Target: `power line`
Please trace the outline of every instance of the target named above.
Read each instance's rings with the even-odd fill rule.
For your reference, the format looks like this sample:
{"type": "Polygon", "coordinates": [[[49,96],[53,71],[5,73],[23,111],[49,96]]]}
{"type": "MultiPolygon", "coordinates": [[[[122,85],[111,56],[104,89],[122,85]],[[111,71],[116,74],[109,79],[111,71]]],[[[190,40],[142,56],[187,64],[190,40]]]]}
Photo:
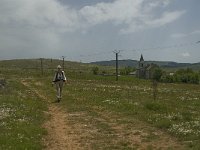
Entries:
{"type": "MultiPolygon", "coordinates": [[[[161,46],[157,46],[146,48],[142,47],[144,48],[140,47],[141,48],[128,49],[120,50],[120,52],[125,51],[125,52],[132,51],[139,52],[144,51],[159,50],[169,49],[178,48],[192,46],[196,45],[200,43],[200,41],[195,42],[183,43],[171,45],[161,46]]],[[[108,54],[111,54],[110,51],[105,52],[104,50],[104,52],[100,52],[86,55],[84,54],[85,55],[80,55],[81,58],[91,58],[91,57],[104,55],[108,56],[108,54]]]]}

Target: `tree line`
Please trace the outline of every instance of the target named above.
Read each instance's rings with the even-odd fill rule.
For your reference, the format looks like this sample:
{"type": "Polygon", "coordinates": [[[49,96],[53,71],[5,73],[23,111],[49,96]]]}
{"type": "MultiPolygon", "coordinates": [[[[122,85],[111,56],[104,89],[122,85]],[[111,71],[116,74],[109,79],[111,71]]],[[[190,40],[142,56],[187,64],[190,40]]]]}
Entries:
{"type": "Polygon", "coordinates": [[[181,69],[177,70],[174,74],[166,74],[164,73],[161,78],[160,81],[165,82],[172,83],[176,82],[177,83],[186,83],[199,84],[200,78],[200,72],[196,72],[189,68],[185,69],[181,69]]]}

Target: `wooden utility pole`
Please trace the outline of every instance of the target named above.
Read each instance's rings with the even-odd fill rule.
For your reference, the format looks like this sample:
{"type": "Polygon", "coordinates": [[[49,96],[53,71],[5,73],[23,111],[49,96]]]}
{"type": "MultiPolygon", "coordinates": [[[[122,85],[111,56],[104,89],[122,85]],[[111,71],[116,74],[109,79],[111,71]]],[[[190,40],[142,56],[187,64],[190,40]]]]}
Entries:
{"type": "Polygon", "coordinates": [[[53,68],[53,59],[51,57],[51,63],[50,68],[52,71],[52,73],[54,69],[53,68]]]}
{"type": "Polygon", "coordinates": [[[118,54],[121,52],[116,50],[112,52],[114,52],[115,53],[116,57],[116,81],[118,81],[119,72],[118,69],[118,54]]]}
{"type": "Polygon", "coordinates": [[[40,58],[41,64],[41,70],[42,76],[44,74],[43,67],[43,58],[40,58]]]}

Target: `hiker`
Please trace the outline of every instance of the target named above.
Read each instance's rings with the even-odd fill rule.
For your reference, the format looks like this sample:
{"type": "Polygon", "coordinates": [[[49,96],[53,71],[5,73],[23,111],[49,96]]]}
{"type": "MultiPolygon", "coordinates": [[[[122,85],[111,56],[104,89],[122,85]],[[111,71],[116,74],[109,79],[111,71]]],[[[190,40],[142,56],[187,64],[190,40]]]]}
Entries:
{"type": "Polygon", "coordinates": [[[59,65],[58,64],[57,69],[58,69],[55,73],[52,83],[53,86],[55,83],[56,86],[57,96],[57,100],[59,103],[62,97],[62,91],[63,85],[66,80],[66,77],[64,71],[63,71],[61,66],[59,65]]]}

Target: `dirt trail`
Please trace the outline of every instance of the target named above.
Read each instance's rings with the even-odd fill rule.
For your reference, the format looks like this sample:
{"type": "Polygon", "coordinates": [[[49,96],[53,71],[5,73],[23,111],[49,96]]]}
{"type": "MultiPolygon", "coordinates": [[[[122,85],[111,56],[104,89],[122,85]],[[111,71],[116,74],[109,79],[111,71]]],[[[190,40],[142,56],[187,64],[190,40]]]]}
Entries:
{"type": "Polygon", "coordinates": [[[76,150],[81,149],[78,143],[73,140],[79,138],[74,136],[73,134],[70,134],[72,129],[68,124],[67,119],[67,115],[59,106],[54,103],[51,103],[46,97],[42,95],[36,90],[32,88],[31,87],[25,80],[23,80],[20,82],[30,90],[35,93],[43,100],[47,101],[48,103],[48,112],[45,113],[48,115],[50,115],[50,119],[42,126],[47,130],[47,134],[43,139],[43,143],[45,147],[44,149],[51,150],[76,150]]]}
{"type": "Polygon", "coordinates": [[[67,115],[57,106],[54,106],[50,105],[49,108],[49,112],[48,112],[51,117],[49,121],[44,124],[44,127],[47,129],[48,133],[48,134],[43,140],[45,147],[45,149],[50,150],[48,149],[55,150],[62,150],[66,149],[69,150],[80,149],[78,145],[78,143],[76,143],[72,140],[73,138],[69,136],[71,129],[67,124],[66,120],[67,115]]]}

